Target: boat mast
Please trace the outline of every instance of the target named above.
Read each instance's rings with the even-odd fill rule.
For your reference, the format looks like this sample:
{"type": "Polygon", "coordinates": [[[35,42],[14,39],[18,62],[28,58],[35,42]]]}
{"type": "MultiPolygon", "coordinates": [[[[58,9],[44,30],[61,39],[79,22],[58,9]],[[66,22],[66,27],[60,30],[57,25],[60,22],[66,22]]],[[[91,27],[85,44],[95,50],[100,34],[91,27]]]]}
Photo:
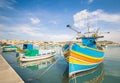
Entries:
{"type": "Polygon", "coordinates": [[[88,35],[89,38],[91,36],[89,35],[90,33],[90,28],[89,23],[87,23],[88,35]]]}

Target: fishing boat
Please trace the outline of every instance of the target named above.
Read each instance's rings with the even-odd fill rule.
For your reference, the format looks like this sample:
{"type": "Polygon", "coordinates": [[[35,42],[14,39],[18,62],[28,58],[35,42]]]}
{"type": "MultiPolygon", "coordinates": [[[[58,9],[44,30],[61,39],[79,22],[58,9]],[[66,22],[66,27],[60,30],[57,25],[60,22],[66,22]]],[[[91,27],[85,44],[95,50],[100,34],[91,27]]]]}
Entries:
{"type": "MultiPolygon", "coordinates": [[[[42,60],[42,59],[47,59],[55,56],[55,51],[51,51],[51,50],[40,50],[41,52],[35,53],[35,50],[31,50],[29,51],[29,54],[28,51],[26,53],[20,53],[19,58],[20,61],[25,62],[26,61],[42,60]],[[28,54],[27,53],[28,53],[28,54]]],[[[38,51],[36,50],[36,51],[38,51]]]]}
{"type": "Polygon", "coordinates": [[[4,45],[6,46],[2,46],[2,51],[5,52],[12,52],[17,50],[17,47],[16,46],[8,45],[4,45]]]}
{"type": "Polygon", "coordinates": [[[83,34],[80,32],[76,30],[69,25],[66,26],[73,30],[77,32],[78,34],[79,35],[75,38],[78,40],[81,39],[81,43],[74,43],[70,42],[70,43],[64,45],[63,50],[64,58],[65,56],[66,60],[69,64],[69,76],[70,76],[76,73],[89,70],[94,68],[98,66],[99,64],[103,62],[104,56],[104,50],[101,46],[97,46],[97,40],[98,38],[102,38],[105,36],[99,36],[98,33],[98,29],[94,32],[90,32],[89,29],[91,27],[88,27],[88,32],[86,32],[83,34]]]}
{"type": "Polygon", "coordinates": [[[43,50],[33,49],[33,45],[31,44],[26,44],[22,46],[24,47],[22,48],[26,51],[21,51],[23,52],[19,53],[18,59],[19,57],[19,60],[23,62],[30,61],[38,60],[47,59],[51,57],[54,57],[56,52],[54,51],[56,50],[50,50],[52,49],[47,50],[49,49],[43,50]]]}

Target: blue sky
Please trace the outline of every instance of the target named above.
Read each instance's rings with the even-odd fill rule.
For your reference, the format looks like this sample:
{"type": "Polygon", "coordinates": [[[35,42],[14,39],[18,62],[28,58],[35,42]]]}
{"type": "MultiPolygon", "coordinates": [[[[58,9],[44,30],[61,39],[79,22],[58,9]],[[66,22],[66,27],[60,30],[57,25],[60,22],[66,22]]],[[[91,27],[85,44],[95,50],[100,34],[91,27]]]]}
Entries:
{"type": "Polygon", "coordinates": [[[75,27],[75,29],[79,30],[83,33],[86,29],[86,18],[89,23],[89,24],[93,29],[90,30],[96,30],[99,26],[101,31],[109,31],[112,33],[108,34],[104,34],[105,36],[104,40],[113,40],[117,42],[120,42],[120,37],[118,36],[120,32],[120,4],[119,6],[120,0],[0,0],[0,35],[1,33],[0,39],[13,39],[32,40],[51,41],[68,41],[72,39],[76,34],[75,32],[67,28],[66,27],[67,24],[70,24],[75,27]],[[89,19],[88,17],[89,15],[89,19]]]}

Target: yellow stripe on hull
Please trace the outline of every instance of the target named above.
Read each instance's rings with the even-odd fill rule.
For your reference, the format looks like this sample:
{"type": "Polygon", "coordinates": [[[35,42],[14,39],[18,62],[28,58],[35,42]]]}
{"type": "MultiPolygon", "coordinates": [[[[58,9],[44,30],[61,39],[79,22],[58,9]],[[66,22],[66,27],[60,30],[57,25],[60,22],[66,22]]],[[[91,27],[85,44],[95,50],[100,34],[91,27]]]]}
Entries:
{"type": "Polygon", "coordinates": [[[82,54],[82,53],[71,50],[70,51],[70,56],[72,52],[73,53],[87,58],[92,59],[99,60],[103,59],[103,57],[99,58],[97,58],[84,54],[82,54]]]}
{"type": "Polygon", "coordinates": [[[71,63],[75,64],[88,65],[92,65],[93,63],[92,64],[81,60],[79,60],[73,57],[69,57],[68,61],[71,63]]]}

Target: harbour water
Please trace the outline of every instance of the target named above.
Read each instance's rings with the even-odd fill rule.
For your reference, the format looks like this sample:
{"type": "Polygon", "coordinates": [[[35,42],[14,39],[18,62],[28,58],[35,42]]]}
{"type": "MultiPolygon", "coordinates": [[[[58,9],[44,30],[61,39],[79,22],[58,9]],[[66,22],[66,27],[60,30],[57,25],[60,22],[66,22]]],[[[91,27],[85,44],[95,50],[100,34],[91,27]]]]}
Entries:
{"type": "Polygon", "coordinates": [[[118,46],[113,47],[115,46],[111,46],[112,47],[108,47],[106,50],[105,57],[104,63],[103,61],[104,65],[104,69],[105,73],[104,75],[104,79],[102,83],[120,83],[120,63],[119,65],[120,61],[120,47],[118,46]]]}
{"type": "MultiPolygon", "coordinates": [[[[65,70],[66,72],[67,64],[63,56],[60,55],[60,52],[57,52],[56,56],[49,59],[44,60],[40,61],[29,62],[25,63],[27,62],[21,63],[21,62],[17,60],[16,55],[16,53],[14,52],[3,52],[2,55],[11,66],[18,74],[23,79],[25,83],[68,83],[68,77],[66,80],[66,78],[64,80],[64,76],[65,77],[67,76],[64,73],[65,70]]],[[[59,50],[57,51],[60,51],[60,49],[58,48],[59,50]]]]}
{"type": "Polygon", "coordinates": [[[117,47],[110,46],[112,47],[107,47],[106,49],[104,61],[100,66],[92,70],[85,72],[80,73],[75,76],[68,81],[68,78],[66,73],[67,67],[68,66],[63,56],[58,52],[55,57],[52,58],[46,61],[39,62],[27,63],[20,63],[16,58],[16,53],[14,52],[6,52],[2,53],[2,55],[13,68],[20,76],[25,82],[26,83],[69,83],[67,82],[74,83],[120,83],[120,51],[120,47],[115,46],[117,47]]]}

